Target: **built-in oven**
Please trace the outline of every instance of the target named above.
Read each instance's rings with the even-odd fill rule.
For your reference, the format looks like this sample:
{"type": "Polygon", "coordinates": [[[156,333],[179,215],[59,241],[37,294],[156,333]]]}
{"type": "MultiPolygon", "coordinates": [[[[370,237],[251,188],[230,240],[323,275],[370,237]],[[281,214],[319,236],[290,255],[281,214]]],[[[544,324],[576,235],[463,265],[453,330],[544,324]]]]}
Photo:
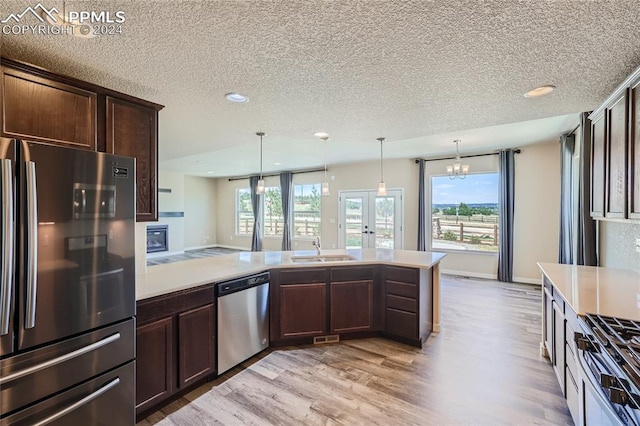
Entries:
{"type": "Polygon", "coordinates": [[[607,323],[618,322],[616,318],[588,315],[580,321],[584,333],[576,333],[575,337],[578,348],[578,362],[580,370],[579,378],[580,386],[579,393],[581,397],[581,423],[588,426],[595,425],[599,426],[610,425],[640,425],[640,403],[635,366],[630,364],[636,361],[629,357],[637,356],[629,354],[623,341],[628,339],[619,337],[620,331],[612,329],[607,323]]]}

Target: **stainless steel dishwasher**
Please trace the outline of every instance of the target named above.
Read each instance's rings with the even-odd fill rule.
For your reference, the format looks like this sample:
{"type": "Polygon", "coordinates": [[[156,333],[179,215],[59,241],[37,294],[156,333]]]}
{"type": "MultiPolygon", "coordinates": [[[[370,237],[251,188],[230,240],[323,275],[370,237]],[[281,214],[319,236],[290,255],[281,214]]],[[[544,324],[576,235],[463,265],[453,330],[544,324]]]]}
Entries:
{"type": "Polygon", "coordinates": [[[245,360],[267,348],[269,344],[269,311],[268,307],[269,289],[269,272],[249,276],[217,284],[218,306],[218,362],[217,373],[221,374],[245,360]]]}

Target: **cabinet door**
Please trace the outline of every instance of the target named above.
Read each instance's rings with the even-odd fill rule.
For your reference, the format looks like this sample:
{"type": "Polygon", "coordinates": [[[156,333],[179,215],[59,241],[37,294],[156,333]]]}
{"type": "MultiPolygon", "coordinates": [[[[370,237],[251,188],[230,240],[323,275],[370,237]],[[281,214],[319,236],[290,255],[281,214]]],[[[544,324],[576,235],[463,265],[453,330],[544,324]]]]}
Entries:
{"type": "Polygon", "coordinates": [[[629,133],[630,137],[629,144],[629,155],[628,188],[629,192],[628,207],[628,217],[631,219],[640,219],[640,79],[630,87],[630,122],[629,133]]]}
{"type": "Polygon", "coordinates": [[[371,330],[373,329],[373,280],[365,280],[361,281],[339,282],[332,282],[330,291],[331,297],[330,307],[331,313],[331,333],[342,333],[371,330]]]}
{"type": "Polygon", "coordinates": [[[553,321],[554,317],[553,304],[553,298],[549,290],[545,284],[544,293],[544,319],[543,317],[544,325],[543,323],[544,331],[544,342],[547,352],[548,356],[553,365],[554,359],[554,353],[553,338],[554,326],[553,321]]]}
{"type": "Polygon", "coordinates": [[[555,301],[552,302],[553,310],[553,322],[554,326],[553,335],[553,358],[552,360],[554,369],[557,377],[560,383],[561,390],[564,396],[566,395],[565,382],[565,321],[561,306],[555,301]]]}
{"type": "Polygon", "coordinates": [[[296,284],[282,285],[280,288],[280,338],[288,338],[318,336],[327,334],[326,307],[326,283],[318,283],[316,284],[296,284]]]}
{"type": "Polygon", "coordinates": [[[214,350],[215,346],[215,314],[214,305],[211,304],[182,313],[178,315],[178,387],[182,388],[213,372],[215,364],[214,350]]]}
{"type": "Polygon", "coordinates": [[[136,411],[139,413],[171,395],[174,389],[173,377],[174,373],[173,366],[173,318],[169,317],[138,327],[136,332],[136,411]]]}
{"type": "Polygon", "coordinates": [[[5,67],[2,67],[2,135],[6,137],[46,142],[54,144],[92,150],[96,150],[97,132],[97,94],[72,86],[5,67]]]}
{"type": "Polygon", "coordinates": [[[595,218],[604,217],[605,183],[605,167],[606,161],[605,137],[606,127],[605,125],[606,119],[604,114],[592,122],[592,130],[591,185],[591,216],[595,218]]]}
{"type": "Polygon", "coordinates": [[[605,216],[613,218],[625,218],[627,197],[626,189],[627,179],[626,173],[627,143],[627,131],[628,127],[627,118],[627,98],[626,93],[618,98],[611,108],[606,111],[608,118],[607,122],[608,126],[607,157],[607,167],[606,180],[607,184],[606,209],[605,216]]]}
{"type": "Polygon", "coordinates": [[[136,158],[136,205],[137,221],[157,221],[157,111],[153,109],[122,100],[107,97],[106,102],[107,116],[106,123],[106,151],[112,153],[136,158]]]}

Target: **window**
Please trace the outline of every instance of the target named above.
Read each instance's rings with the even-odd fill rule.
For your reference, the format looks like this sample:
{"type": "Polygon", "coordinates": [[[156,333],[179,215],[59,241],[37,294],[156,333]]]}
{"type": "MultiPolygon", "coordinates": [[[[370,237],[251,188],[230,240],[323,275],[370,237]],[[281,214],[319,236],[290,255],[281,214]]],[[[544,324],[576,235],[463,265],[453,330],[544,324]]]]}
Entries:
{"type": "Polygon", "coordinates": [[[277,236],[283,234],[284,221],[282,203],[281,192],[279,187],[266,187],[263,198],[264,202],[264,207],[263,211],[264,215],[264,236],[277,236]]]}
{"type": "Polygon", "coordinates": [[[253,225],[254,221],[253,212],[251,201],[251,192],[249,188],[236,190],[236,235],[252,235],[253,231],[253,225]]]}
{"type": "Polygon", "coordinates": [[[321,188],[321,184],[306,184],[304,185],[294,185],[294,206],[293,211],[294,215],[293,222],[293,237],[306,238],[313,238],[320,236],[321,208],[321,197],[320,192],[321,188]]]}
{"type": "MultiPolygon", "coordinates": [[[[321,184],[306,184],[302,185],[294,185],[293,228],[292,238],[314,238],[320,235],[320,207],[321,201],[320,190],[321,184]]],[[[282,204],[281,191],[279,187],[266,187],[263,199],[264,230],[263,237],[283,236],[284,218],[282,204]]],[[[236,235],[252,235],[254,222],[250,188],[236,190],[236,235]]]]}
{"type": "Polygon", "coordinates": [[[498,252],[498,173],[478,173],[467,175],[465,179],[451,179],[447,176],[432,176],[431,181],[432,235],[432,249],[463,250],[489,252],[498,252]]]}

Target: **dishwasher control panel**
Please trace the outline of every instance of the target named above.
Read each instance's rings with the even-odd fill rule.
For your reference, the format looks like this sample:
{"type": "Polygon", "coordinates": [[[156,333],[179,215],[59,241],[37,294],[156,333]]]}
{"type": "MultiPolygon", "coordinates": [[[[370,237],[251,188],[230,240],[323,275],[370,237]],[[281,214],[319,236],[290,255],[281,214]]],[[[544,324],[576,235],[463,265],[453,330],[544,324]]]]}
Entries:
{"type": "Polygon", "coordinates": [[[257,274],[223,282],[217,284],[217,293],[218,297],[224,296],[230,294],[237,292],[269,282],[269,272],[266,272],[257,274]]]}

